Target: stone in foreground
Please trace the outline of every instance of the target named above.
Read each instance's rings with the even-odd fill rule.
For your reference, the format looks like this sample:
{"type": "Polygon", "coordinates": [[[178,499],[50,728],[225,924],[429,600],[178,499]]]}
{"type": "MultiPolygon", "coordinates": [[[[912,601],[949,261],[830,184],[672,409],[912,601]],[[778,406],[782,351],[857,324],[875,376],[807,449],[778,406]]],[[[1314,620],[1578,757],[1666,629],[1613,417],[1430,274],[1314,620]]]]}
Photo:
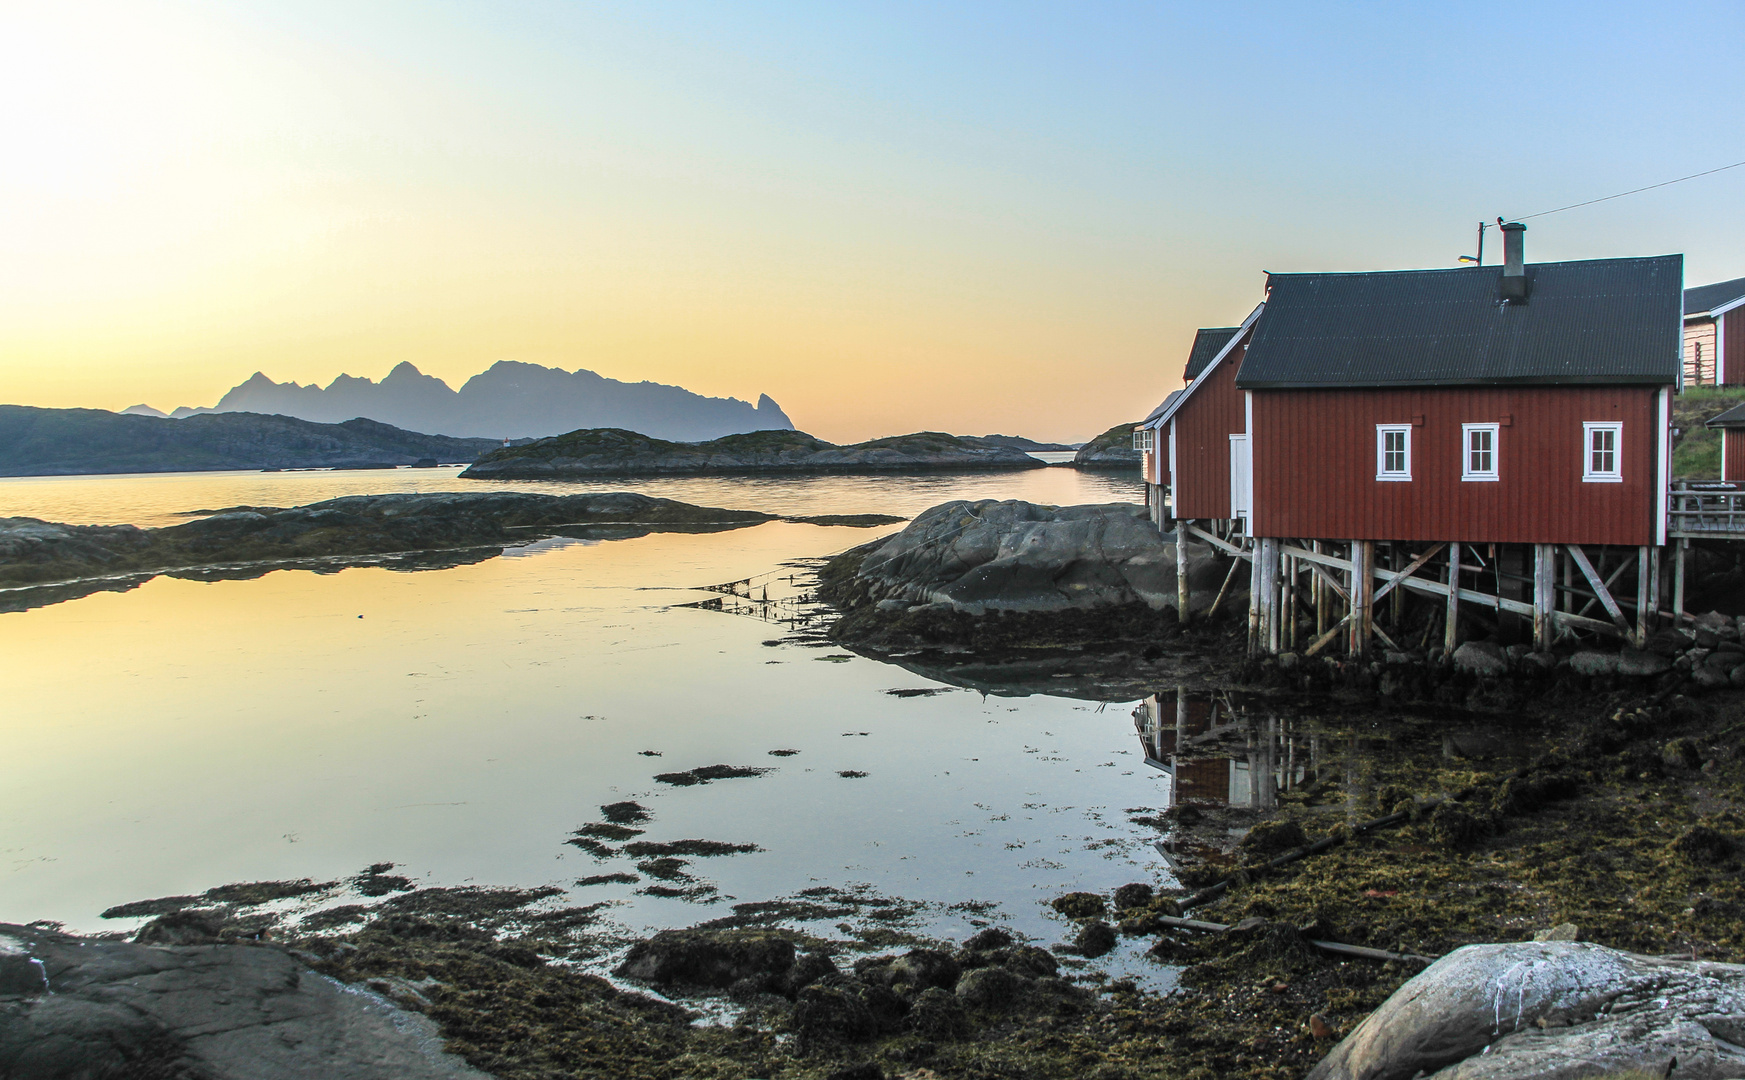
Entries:
{"type": "Polygon", "coordinates": [[[230,944],[166,947],[81,939],[32,927],[0,924],[0,1076],[41,1078],[110,1077],[194,1077],[233,1080],[487,1080],[486,1074],[445,1053],[436,1025],[421,1015],[401,1010],[373,994],[313,972],[279,947],[230,944]]]}
{"type": "Polygon", "coordinates": [[[1309,1075],[1310,1080],[1530,1080],[1616,1075],[1631,1070],[1683,1080],[1718,1080],[1745,1075],[1745,966],[1652,958],[1571,940],[1470,946],[1452,952],[1409,981],[1344,1039],[1309,1075]]]}

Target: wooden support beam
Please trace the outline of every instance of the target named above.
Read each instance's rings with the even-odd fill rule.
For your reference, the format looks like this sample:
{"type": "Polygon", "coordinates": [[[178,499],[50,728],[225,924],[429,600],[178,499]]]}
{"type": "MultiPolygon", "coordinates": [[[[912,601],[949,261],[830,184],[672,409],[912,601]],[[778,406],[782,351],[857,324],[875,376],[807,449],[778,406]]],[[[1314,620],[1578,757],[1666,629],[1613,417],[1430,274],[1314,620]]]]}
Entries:
{"type": "Polygon", "coordinates": [[[1631,636],[1631,629],[1605,583],[1601,579],[1579,545],[1566,545],[1566,549],[1582,573],[1587,579],[1620,633],[1627,638],[1631,636]]]}
{"type": "Polygon", "coordinates": [[[1658,561],[1650,557],[1651,547],[1643,544],[1638,550],[1638,579],[1637,583],[1636,630],[1630,641],[1638,648],[1644,647],[1652,626],[1652,599],[1657,593],[1657,575],[1651,573],[1651,562],[1655,564],[1652,569],[1658,570],[1658,561]]]}
{"type": "Polygon", "coordinates": [[[1685,567],[1686,555],[1689,545],[1689,539],[1680,537],[1675,542],[1673,593],[1673,604],[1675,625],[1682,623],[1685,617],[1685,598],[1686,572],[1685,567]]]}
{"type": "Polygon", "coordinates": [[[1534,544],[1533,642],[1535,650],[1542,652],[1549,651],[1553,637],[1553,615],[1556,601],[1555,584],[1555,548],[1553,544],[1534,544]]]}
{"type": "MultiPolygon", "coordinates": [[[[1608,591],[1615,584],[1629,564],[1628,560],[1622,560],[1605,579],[1605,586],[1608,591]]],[[[1583,605],[1578,614],[1585,615],[1593,608],[1595,604],[1600,602],[1597,594],[1593,594],[1593,598],[1583,605]]],[[[1603,546],[1600,567],[1603,571],[1605,554],[1603,546]]]]}
{"type": "MultiPolygon", "coordinates": [[[[1317,572],[1314,562],[1307,562],[1311,572],[1311,586],[1313,590],[1316,625],[1316,633],[1318,637],[1327,632],[1327,624],[1330,617],[1330,603],[1327,590],[1321,574],[1317,572]]],[[[1321,540],[1312,541],[1312,553],[1319,554],[1322,550],[1321,540]]]]}
{"type": "Polygon", "coordinates": [[[1228,591],[1229,587],[1242,563],[1241,558],[1232,558],[1230,567],[1225,579],[1205,615],[1208,620],[1214,615],[1228,591]]]}
{"type": "Polygon", "coordinates": [[[1246,653],[1251,658],[1259,655],[1261,650],[1262,617],[1261,562],[1260,554],[1257,549],[1249,560],[1249,597],[1250,603],[1248,615],[1246,653]]]}
{"type": "Polygon", "coordinates": [[[1357,658],[1366,658],[1369,654],[1372,640],[1374,581],[1373,571],[1374,541],[1357,539],[1351,541],[1351,558],[1353,570],[1349,587],[1351,606],[1349,653],[1357,658]]]}
{"type": "Polygon", "coordinates": [[[1387,581],[1375,592],[1374,599],[1379,600],[1395,589],[1406,578],[1413,574],[1446,546],[1440,542],[1433,545],[1415,559],[1403,570],[1386,574],[1387,581]]]}
{"type": "Polygon", "coordinates": [[[1461,546],[1460,542],[1450,542],[1448,546],[1447,569],[1448,576],[1444,636],[1444,655],[1451,658],[1458,645],[1458,607],[1460,595],[1459,576],[1461,546]]]}
{"type": "Polygon", "coordinates": [[[1210,531],[1202,529],[1190,523],[1187,527],[1191,534],[1229,555],[1243,559],[1251,558],[1251,552],[1244,547],[1233,544],[1210,531]]]}
{"type": "Polygon", "coordinates": [[[1191,590],[1188,571],[1188,560],[1186,544],[1190,529],[1187,522],[1179,521],[1175,522],[1176,545],[1177,598],[1178,625],[1188,625],[1191,615],[1191,590]]]}
{"type": "Polygon", "coordinates": [[[1329,628],[1314,641],[1304,652],[1305,657],[1312,657],[1333,640],[1340,630],[1348,624],[1350,616],[1346,615],[1329,628]]]}

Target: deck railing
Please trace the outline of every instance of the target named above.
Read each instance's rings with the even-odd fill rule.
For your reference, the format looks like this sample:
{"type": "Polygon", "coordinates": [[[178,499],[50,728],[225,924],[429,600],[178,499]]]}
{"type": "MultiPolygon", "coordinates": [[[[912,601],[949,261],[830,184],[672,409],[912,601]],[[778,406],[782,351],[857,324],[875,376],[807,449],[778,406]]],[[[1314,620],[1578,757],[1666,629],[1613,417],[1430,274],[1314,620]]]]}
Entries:
{"type": "Polygon", "coordinates": [[[1672,536],[1723,538],[1745,538],[1745,485],[1727,482],[1675,481],[1668,494],[1668,533],[1672,536]]]}

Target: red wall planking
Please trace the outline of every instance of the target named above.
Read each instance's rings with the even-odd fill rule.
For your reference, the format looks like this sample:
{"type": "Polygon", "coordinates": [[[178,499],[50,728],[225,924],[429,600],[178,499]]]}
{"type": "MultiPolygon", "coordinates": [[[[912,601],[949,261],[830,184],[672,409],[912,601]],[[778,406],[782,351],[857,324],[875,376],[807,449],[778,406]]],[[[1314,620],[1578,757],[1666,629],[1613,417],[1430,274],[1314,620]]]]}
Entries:
{"type": "Polygon", "coordinates": [[[1725,352],[1725,385],[1745,385],[1745,308],[1737,308],[1721,316],[1721,346],[1725,352]]]}
{"type": "Polygon", "coordinates": [[[1722,479],[1737,483],[1745,480],[1745,430],[1736,435],[1729,429],[1722,429],[1723,450],[1722,479]]]}
{"type": "MultiPolygon", "coordinates": [[[[1176,442],[1176,490],[1172,495],[1175,516],[1187,519],[1226,519],[1231,516],[1230,503],[1229,435],[1246,431],[1244,393],[1235,387],[1235,377],[1247,346],[1237,345],[1173,416],[1176,442]]],[[[1167,428],[1161,437],[1168,438],[1167,428]]]]}
{"type": "Polygon", "coordinates": [[[1446,387],[1420,390],[1380,389],[1256,391],[1253,400],[1254,535],[1298,538],[1644,545],[1655,543],[1655,515],[1661,501],[1656,474],[1657,388],[1648,387],[1446,387]],[[1622,421],[1622,483],[1583,482],[1584,421],[1622,421]],[[1498,482],[1462,481],[1462,423],[1508,423],[1498,431],[1498,482]],[[1410,423],[1421,417],[1411,436],[1412,481],[1377,481],[1376,425],[1410,423]]]}

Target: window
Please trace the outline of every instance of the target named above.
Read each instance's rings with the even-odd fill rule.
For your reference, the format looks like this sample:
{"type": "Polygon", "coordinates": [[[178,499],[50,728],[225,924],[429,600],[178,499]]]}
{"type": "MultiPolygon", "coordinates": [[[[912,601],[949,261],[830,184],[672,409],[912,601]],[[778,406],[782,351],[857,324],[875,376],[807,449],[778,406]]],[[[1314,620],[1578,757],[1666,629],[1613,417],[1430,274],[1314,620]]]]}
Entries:
{"type": "Polygon", "coordinates": [[[1621,423],[1609,422],[1585,422],[1584,426],[1584,465],[1583,480],[1587,482],[1621,482],[1621,423]]]}
{"type": "Polygon", "coordinates": [[[1467,481],[1495,481],[1499,480],[1498,459],[1499,424],[1462,424],[1463,441],[1462,480],[1467,481]]]}
{"type": "Polygon", "coordinates": [[[1133,437],[1133,449],[1143,451],[1150,451],[1154,449],[1154,429],[1148,428],[1134,430],[1133,437]]]}
{"type": "Polygon", "coordinates": [[[1377,425],[1377,481],[1411,481],[1411,476],[1410,425],[1377,425]]]}

